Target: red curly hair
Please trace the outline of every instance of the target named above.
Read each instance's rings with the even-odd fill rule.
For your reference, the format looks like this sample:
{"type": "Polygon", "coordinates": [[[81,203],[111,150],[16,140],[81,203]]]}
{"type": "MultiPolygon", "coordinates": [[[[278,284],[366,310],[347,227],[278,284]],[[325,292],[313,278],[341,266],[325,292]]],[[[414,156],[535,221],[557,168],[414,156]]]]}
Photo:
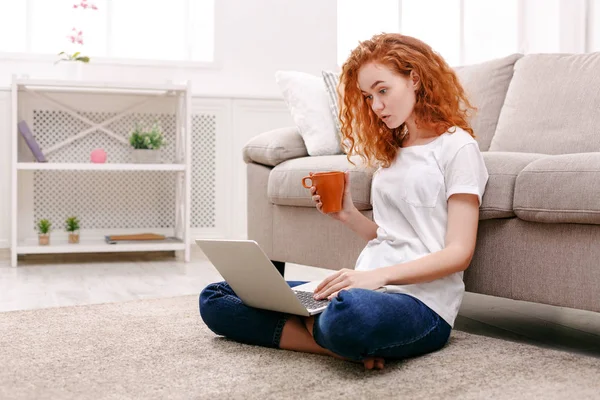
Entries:
{"type": "Polygon", "coordinates": [[[389,128],[376,115],[361,92],[358,82],[358,70],[365,64],[373,62],[386,66],[396,73],[408,78],[413,70],[420,78],[420,83],[415,93],[416,101],[413,111],[418,126],[434,130],[439,136],[454,126],[462,128],[475,138],[473,131],[468,121],[470,114],[469,110],[476,110],[469,101],[462,86],[453,70],[438,53],[434,52],[430,46],[415,38],[395,33],[386,33],[373,36],[370,40],[363,41],[353,50],[343,66],[337,91],[342,106],[339,115],[344,146],[347,151],[349,162],[351,154],[356,153],[370,165],[377,164],[388,168],[396,157],[398,147],[401,147],[401,134],[405,128],[405,123],[394,129],[389,128]]]}

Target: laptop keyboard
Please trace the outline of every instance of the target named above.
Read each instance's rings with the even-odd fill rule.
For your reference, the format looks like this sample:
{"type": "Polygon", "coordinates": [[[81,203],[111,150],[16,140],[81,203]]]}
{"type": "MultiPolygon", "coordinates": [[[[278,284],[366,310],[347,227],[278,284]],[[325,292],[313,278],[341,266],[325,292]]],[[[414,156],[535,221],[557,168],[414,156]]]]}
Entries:
{"type": "Polygon", "coordinates": [[[294,291],[294,292],[302,304],[308,309],[316,309],[327,305],[330,301],[326,299],[322,300],[315,300],[312,292],[298,291],[294,291]]]}

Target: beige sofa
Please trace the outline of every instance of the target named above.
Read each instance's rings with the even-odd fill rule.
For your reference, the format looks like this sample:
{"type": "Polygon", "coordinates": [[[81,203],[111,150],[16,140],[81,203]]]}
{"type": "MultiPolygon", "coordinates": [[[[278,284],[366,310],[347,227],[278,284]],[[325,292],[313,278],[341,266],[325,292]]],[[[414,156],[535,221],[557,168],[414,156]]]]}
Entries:
{"type": "MultiPolygon", "coordinates": [[[[479,112],[471,120],[490,175],[480,211],[480,224],[475,256],[465,275],[466,291],[600,312],[600,53],[574,55],[561,54],[515,55],[481,64],[456,68],[458,75],[479,112]]],[[[247,164],[248,210],[248,237],[257,241],[273,261],[297,263],[332,269],[352,268],[359,253],[366,243],[340,223],[319,213],[314,207],[307,190],[300,185],[301,178],[311,171],[351,169],[352,197],[359,210],[372,219],[370,195],[372,169],[350,165],[344,155],[310,157],[296,128],[289,127],[263,133],[255,137],[245,146],[243,156],[247,164]]]]}

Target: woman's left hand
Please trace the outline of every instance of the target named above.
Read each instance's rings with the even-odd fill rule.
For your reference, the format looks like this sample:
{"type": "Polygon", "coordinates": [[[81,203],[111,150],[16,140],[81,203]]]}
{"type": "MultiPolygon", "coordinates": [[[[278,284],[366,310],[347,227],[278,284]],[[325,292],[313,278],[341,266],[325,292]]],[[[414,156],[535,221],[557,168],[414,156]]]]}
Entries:
{"type": "Polygon", "coordinates": [[[336,297],[340,290],[354,288],[360,288],[374,290],[380,288],[386,284],[381,272],[376,270],[364,271],[359,271],[347,269],[343,269],[324,279],[317,287],[314,291],[314,295],[315,299],[324,299],[326,298],[330,300],[336,297]]]}

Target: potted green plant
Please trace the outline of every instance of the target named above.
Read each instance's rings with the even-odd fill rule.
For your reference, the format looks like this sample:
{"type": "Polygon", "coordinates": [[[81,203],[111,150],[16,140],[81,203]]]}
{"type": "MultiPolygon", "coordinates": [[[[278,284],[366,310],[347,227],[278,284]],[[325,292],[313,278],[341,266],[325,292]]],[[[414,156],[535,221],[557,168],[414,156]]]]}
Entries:
{"type": "Polygon", "coordinates": [[[165,142],[161,129],[156,121],[149,129],[146,129],[138,123],[130,136],[129,141],[133,149],[132,156],[134,163],[146,163],[144,164],[161,163],[161,158],[160,149],[164,146],[165,142]]]}
{"type": "Polygon", "coordinates": [[[80,222],[78,218],[74,216],[67,218],[65,222],[65,228],[68,233],[68,243],[75,244],[79,243],[79,238],[80,222]]]}
{"type": "Polygon", "coordinates": [[[37,226],[38,230],[38,241],[39,245],[49,245],[50,243],[50,232],[52,224],[51,223],[48,219],[40,219],[38,222],[37,226]]]}

